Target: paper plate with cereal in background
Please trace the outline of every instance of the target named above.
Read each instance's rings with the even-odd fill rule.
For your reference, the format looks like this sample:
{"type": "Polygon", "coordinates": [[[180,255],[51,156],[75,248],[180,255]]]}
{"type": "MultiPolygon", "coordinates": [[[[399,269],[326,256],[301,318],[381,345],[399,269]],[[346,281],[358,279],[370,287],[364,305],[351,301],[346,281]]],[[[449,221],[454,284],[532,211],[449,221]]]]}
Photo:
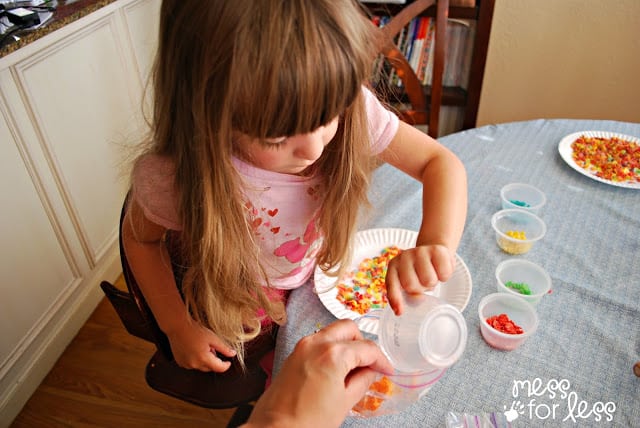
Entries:
{"type": "Polygon", "coordinates": [[[563,160],[571,167],[582,174],[594,180],[614,186],[635,189],[640,189],[640,138],[612,132],[600,131],[583,131],[567,135],[559,143],[558,150],[563,160]]]}
{"type": "MultiPolygon", "coordinates": [[[[358,324],[361,330],[373,334],[378,334],[378,317],[361,318],[371,311],[384,308],[387,304],[385,281],[387,263],[403,250],[415,247],[418,233],[410,230],[391,228],[362,230],[355,235],[352,260],[342,277],[330,276],[317,267],[314,274],[315,290],[324,306],[339,319],[360,319],[358,324]]],[[[472,282],[470,272],[462,259],[456,254],[456,267],[452,276],[446,283],[438,285],[432,294],[457,308],[462,312],[468,303],[472,292],[472,282]]]]}

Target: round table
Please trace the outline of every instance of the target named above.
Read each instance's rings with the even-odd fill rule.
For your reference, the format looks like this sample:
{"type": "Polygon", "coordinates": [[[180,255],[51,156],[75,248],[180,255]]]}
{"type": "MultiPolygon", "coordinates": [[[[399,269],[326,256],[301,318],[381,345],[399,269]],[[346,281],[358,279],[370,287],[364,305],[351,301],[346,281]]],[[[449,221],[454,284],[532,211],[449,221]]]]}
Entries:
{"type": "MultiPolygon", "coordinates": [[[[422,399],[400,413],[368,419],[348,417],[343,426],[392,427],[443,427],[448,412],[475,415],[509,412],[515,426],[640,426],[640,379],[634,375],[633,366],[640,358],[640,190],[617,187],[590,179],[569,167],[558,153],[558,144],[563,137],[574,132],[590,130],[610,131],[640,137],[640,124],[589,120],[536,120],[480,127],[443,137],[439,141],[459,156],[467,168],[469,201],[465,231],[457,252],[469,267],[473,283],[472,295],[463,313],[469,332],[467,347],[462,357],[422,399]],[[540,324],[534,335],[519,349],[509,352],[493,349],[484,342],[479,331],[478,303],[482,297],[496,291],[495,267],[504,259],[520,257],[543,266],[552,277],[552,293],[544,297],[537,308],[540,324]],[[497,247],[490,221],[492,214],[500,209],[499,190],[510,182],[529,183],[544,191],[548,200],[540,213],[547,226],[547,234],[529,253],[519,256],[508,255],[497,247]]],[[[418,230],[421,220],[421,185],[394,168],[384,165],[376,170],[370,195],[374,208],[359,229],[392,227],[418,230]]],[[[320,325],[329,325],[335,318],[321,303],[310,282],[292,292],[287,306],[288,323],[279,330],[276,352],[275,372],[300,338],[311,333],[320,325]]]]}

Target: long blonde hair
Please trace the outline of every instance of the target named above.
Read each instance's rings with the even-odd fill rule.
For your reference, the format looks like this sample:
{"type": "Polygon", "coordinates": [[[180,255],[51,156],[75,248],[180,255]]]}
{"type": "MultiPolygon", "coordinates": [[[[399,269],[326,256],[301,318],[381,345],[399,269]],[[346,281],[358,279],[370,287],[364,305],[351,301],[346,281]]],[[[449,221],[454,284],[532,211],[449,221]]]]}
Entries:
{"type": "Polygon", "coordinates": [[[154,105],[152,123],[152,152],[172,158],[175,163],[175,184],[179,199],[184,257],[190,262],[181,289],[192,316],[234,347],[243,362],[243,343],[260,333],[259,307],[278,323],[285,317],[282,303],[272,303],[263,285],[270,283],[260,263],[260,252],[250,230],[238,175],[232,164],[232,131],[239,131],[258,138],[289,136],[313,131],[340,114],[339,130],[315,165],[317,173],[324,178],[323,209],[318,222],[325,238],[318,257],[319,266],[327,270],[341,262],[348,255],[350,239],[355,230],[359,208],[367,203],[367,191],[372,162],[366,113],[361,87],[368,79],[374,54],[373,27],[360,11],[355,0],[164,0],[161,9],[159,44],[153,75],[154,105]]]}

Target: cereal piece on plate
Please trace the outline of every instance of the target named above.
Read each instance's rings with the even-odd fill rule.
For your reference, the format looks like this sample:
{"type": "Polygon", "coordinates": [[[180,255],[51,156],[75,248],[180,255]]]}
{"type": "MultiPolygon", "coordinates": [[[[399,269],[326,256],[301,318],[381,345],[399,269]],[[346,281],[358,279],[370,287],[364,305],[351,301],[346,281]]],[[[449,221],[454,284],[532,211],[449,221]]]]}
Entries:
{"type": "Polygon", "coordinates": [[[571,144],[572,152],[572,157],[576,164],[582,168],[603,179],[615,182],[640,182],[640,145],[634,142],[615,137],[610,138],[596,137],[591,137],[582,135],[571,144]]]}
{"type": "Polygon", "coordinates": [[[363,259],[358,265],[357,269],[350,272],[338,283],[337,288],[338,292],[335,298],[339,301],[348,309],[363,315],[373,309],[380,309],[385,307],[387,303],[385,279],[389,262],[396,256],[401,253],[402,250],[396,246],[390,246],[382,249],[379,256],[363,259]]]}

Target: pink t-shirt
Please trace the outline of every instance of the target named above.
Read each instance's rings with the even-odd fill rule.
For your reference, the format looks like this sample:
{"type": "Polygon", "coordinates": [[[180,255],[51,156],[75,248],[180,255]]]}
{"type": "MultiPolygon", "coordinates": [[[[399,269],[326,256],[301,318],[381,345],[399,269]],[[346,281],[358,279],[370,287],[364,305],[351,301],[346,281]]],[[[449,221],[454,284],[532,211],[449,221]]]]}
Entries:
{"type": "MultiPolygon", "coordinates": [[[[313,273],[316,257],[321,245],[322,237],[317,225],[321,202],[319,197],[322,193],[320,177],[306,177],[277,173],[257,168],[235,157],[233,162],[243,181],[243,190],[247,215],[257,242],[261,245],[262,262],[272,286],[281,289],[292,289],[301,286],[313,273]]],[[[155,155],[146,155],[137,163],[133,175],[132,196],[143,209],[148,219],[168,229],[180,231],[182,227],[177,211],[177,197],[174,187],[173,163],[171,159],[155,155]]],[[[383,151],[395,136],[399,121],[395,115],[383,107],[374,95],[368,89],[363,89],[366,104],[372,144],[371,153],[375,155],[383,151]]]]}

